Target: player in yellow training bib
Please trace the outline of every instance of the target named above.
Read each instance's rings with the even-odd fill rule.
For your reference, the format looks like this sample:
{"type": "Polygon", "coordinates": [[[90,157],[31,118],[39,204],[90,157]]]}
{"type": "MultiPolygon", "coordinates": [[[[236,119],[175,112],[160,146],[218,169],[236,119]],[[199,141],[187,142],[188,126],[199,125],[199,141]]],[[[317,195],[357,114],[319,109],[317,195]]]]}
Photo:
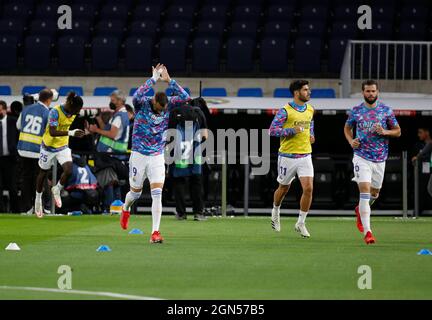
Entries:
{"type": "Polygon", "coordinates": [[[313,182],[314,172],[311,155],[312,151],[312,145],[315,141],[314,132],[314,123],[313,121],[314,109],[308,102],[311,94],[308,81],[302,80],[295,80],[290,85],[290,90],[293,95],[294,100],[279,110],[272,122],[269,131],[270,136],[280,137],[280,144],[278,162],[278,179],[279,186],[274,195],[274,201],[272,213],[272,228],[276,231],[280,232],[280,207],[282,202],[290,187],[291,183],[297,174],[300,181],[303,191],[300,203],[300,210],[298,219],[294,229],[304,237],[311,237],[305,225],[305,221],[312,202],[313,182]]]}
{"type": "Polygon", "coordinates": [[[81,97],[70,91],[67,97],[65,104],[56,106],[50,110],[48,117],[48,122],[42,140],[40,151],[39,162],[40,171],[37,178],[36,187],[35,212],[40,219],[44,214],[42,202],[42,194],[44,181],[48,171],[52,166],[55,157],[62,167],[63,172],[57,184],[51,188],[57,208],[62,206],[60,193],[72,173],[72,160],[71,151],[68,146],[69,142],[69,136],[82,137],[86,134],[81,129],[69,130],[76,116],[80,111],[83,105],[83,101],[81,97]]]}

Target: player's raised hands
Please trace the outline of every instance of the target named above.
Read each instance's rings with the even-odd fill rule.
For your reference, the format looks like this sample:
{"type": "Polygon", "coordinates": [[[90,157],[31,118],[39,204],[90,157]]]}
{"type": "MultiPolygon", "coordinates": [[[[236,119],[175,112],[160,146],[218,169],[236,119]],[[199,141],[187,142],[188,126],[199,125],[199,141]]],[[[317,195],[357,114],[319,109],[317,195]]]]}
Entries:
{"type": "Polygon", "coordinates": [[[164,69],[165,68],[163,64],[158,63],[155,68],[153,65],[152,68],[152,78],[156,83],[161,77],[161,75],[164,69]]]}
{"type": "Polygon", "coordinates": [[[163,68],[161,77],[162,81],[169,83],[171,80],[171,79],[168,72],[167,68],[164,66],[163,68]]]}

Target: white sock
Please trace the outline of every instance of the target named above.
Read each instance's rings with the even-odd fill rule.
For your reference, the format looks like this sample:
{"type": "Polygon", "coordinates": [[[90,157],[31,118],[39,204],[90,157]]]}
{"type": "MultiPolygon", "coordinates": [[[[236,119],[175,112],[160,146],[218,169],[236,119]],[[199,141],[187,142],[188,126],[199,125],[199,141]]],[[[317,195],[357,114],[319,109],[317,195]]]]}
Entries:
{"type": "Polygon", "coordinates": [[[124,206],[123,204],[123,209],[126,211],[130,211],[130,208],[135,201],[141,196],[141,192],[139,192],[129,191],[126,196],[125,199],[124,206]]]}
{"type": "Polygon", "coordinates": [[[155,188],[151,190],[152,204],[152,214],[153,226],[152,233],[155,231],[159,231],[161,218],[162,210],[162,189],[160,188],[155,188]]]}
{"type": "Polygon", "coordinates": [[[36,192],[36,201],[38,202],[42,202],[42,192],[40,193],[36,192]]]}
{"type": "Polygon", "coordinates": [[[306,219],[306,217],[308,213],[309,212],[304,212],[300,210],[299,213],[299,215],[297,223],[302,224],[304,224],[306,219]]]}
{"type": "Polygon", "coordinates": [[[364,229],[364,234],[365,234],[369,231],[371,231],[370,222],[370,217],[371,211],[369,201],[370,203],[370,194],[368,193],[360,193],[360,199],[359,206],[360,216],[364,229]]]}
{"type": "Polygon", "coordinates": [[[280,212],[280,206],[275,206],[277,205],[273,204],[272,215],[272,217],[278,215],[280,212]]]}
{"type": "Polygon", "coordinates": [[[58,187],[60,191],[62,191],[64,187],[60,182],[60,180],[59,180],[56,186],[58,187]]]}

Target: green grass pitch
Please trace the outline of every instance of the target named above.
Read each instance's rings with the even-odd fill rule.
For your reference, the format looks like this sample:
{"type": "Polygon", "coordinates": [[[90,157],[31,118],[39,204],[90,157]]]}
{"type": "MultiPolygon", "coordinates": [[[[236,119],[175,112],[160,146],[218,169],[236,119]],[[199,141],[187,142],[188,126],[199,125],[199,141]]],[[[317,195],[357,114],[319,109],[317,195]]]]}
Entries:
{"type": "Polygon", "coordinates": [[[57,216],[38,219],[34,216],[0,215],[0,299],[109,299],[103,296],[40,291],[26,291],[20,287],[57,288],[59,265],[69,265],[72,269],[72,290],[105,292],[165,299],[432,299],[432,256],[420,256],[416,253],[423,248],[432,249],[432,218],[405,221],[387,217],[372,217],[372,226],[378,243],[367,247],[355,226],[354,218],[334,218],[308,217],[308,227],[312,237],[305,240],[293,231],[295,218],[282,218],[282,230],[279,234],[271,230],[269,218],[258,217],[244,218],[212,218],[204,222],[178,221],[172,216],[162,216],[161,232],[165,239],[165,244],[149,244],[151,216],[131,216],[130,228],[139,228],[144,231],[144,235],[132,235],[120,229],[118,216],[57,216]],[[360,290],[357,285],[360,275],[357,268],[362,265],[369,265],[372,271],[372,289],[360,290]],[[16,242],[22,249],[16,252],[3,250],[11,242],[16,242]],[[111,247],[112,252],[95,252],[102,243],[111,247]]]}

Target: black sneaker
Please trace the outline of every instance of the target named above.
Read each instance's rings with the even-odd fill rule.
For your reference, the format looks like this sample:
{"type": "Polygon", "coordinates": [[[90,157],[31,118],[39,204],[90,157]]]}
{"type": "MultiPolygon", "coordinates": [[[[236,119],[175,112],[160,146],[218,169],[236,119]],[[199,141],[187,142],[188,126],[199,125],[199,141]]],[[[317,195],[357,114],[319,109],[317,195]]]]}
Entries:
{"type": "Polygon", "coordinates": [[[195,214],[194,217],[194,221],[206,221],[207,219],[207,217],[205,215],[201,214],[195,214]]]}
{"type": "Polygon", "coordinates": [[[186,220],[187,218],[187,216],[185,215],[180,215],[176,214],[175,217],[177,220],[186,220]]]}

